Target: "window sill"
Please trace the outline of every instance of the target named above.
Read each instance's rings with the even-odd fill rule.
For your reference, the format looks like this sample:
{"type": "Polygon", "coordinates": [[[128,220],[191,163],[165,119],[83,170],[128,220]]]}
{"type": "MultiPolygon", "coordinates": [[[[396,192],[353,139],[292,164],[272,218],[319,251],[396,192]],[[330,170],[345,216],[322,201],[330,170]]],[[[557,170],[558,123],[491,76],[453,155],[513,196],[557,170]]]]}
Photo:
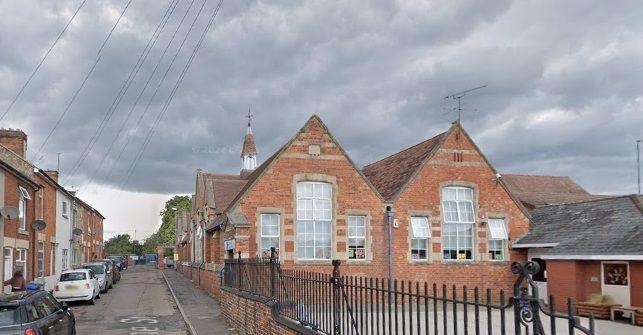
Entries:
{"type": "Polygon", "coordinates": [[[442,263],[442,264],[449,265],[473,265],[478,264],[478,261],[472,260],[444,260],[443,258],[442,263]]]}
{"type": "Polygon", "coordinates": [[[505,266],[509,264],[509,261],[507,260],[489,260],[490,263],[495,266],[505,266]]]}
{"type": "Polygon", "coordinates": [[[317,265],[321,264],[323,265],[328,264],[332,264],[332,260],[330,259],[322,259],[318,260],[312,259],[303,259],[305,260],[296,259],[294,262],[295,264],[300,265],[317,265]]]}
{"type": "Polygon", "coordinates": [[[432,264],[432,261],[430,260],[411,260],[410,259],[409,264],[413,266],[414,265],[428,265],[432,264]]]}
{"type": "Polygon", "coordinates": [[[22,235],[27,235],[28,237],[29,233],[27,231],[19,228],[18,231],[18,233],[22,235]]]}

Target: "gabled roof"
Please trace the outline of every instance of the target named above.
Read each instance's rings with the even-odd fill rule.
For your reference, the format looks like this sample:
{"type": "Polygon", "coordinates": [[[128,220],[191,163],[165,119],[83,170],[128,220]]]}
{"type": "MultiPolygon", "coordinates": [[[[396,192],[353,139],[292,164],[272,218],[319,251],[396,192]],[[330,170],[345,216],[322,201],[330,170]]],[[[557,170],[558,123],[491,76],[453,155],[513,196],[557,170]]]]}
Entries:
{"type": "Polygon", "coordinates": [[[591,194],[567,176],[552,176],[532,175],[510,174],[503,174],[502,179],[513,194],[523,203],[531,207],[537,207],[547,205],[569,203],[608,198],[609,196],[591,194]]]}
{"type": "Polygon", "coordinates": [[[448,137],[448,132],[444,132],[434,137],[394,154],[374,163],[365,166],[362,170],[364,174],[373,184],[385,200],[393,200],[402,190],[406,184],[411,178],[424,164],[434,153],[444,139],[448,137]]]}
{"type": "Polygon", "coordinates": [[[236,197],[246,184],[247,180],[242,178],[238,175],[228,175],[214,174],[216,175],[211,175],[210,180],[213,190],[215,209],[216,214],[222,213],[229,205],[232,200],[236,197]]]}
{"type": "Polygon", "coordinates": [[[625,259],[636,256],[643,260],[643,197],[632,195],[576,203],[545,206],[537,208],[532,212],[533,226],[527,234],[517,240],[513,247],[517,248],[542,245],[554,246],[542,258],[591,259],[599,259],[607,257],[621,256],[625,259]]]}
{"type": "Polygon", "coordinates": [[[263,175],[276,159],[293,143],[300,133],[302,133],[311,122],[315,121],[319,123],[348,161],[360,175],[368,186],[373,190],[376,196],[383,200],[380,194],[372,183],[354,163],[328,129],[322,120],[314,113],[296,134],[278,150],[265,161],[255,169],[252,173],[247,176],[247,181],[245,185],[231,202],[226,209],[225,212],[227,212],[234,208],[236,205],[263,175]]]}

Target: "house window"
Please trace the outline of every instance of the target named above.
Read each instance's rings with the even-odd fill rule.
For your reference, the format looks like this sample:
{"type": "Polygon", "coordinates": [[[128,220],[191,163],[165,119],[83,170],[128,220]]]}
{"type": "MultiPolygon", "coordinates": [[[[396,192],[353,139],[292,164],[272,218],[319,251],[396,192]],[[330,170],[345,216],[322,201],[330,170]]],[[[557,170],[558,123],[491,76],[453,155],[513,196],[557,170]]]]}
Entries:
{"type": "Polygon", "coordinates": [[[349,259],[366,259],[366,251],[365,247],[366,239],[366,233],[365,216],[348,216],[348,245],[349,259]]]}
{"type": "Polygon", "coordinates": [[[505,254],[504,249],[505,242],[508,238],[508,236],[504,219],[491,219],[488,221],[489,235],[488,247],[489,251],[489,260],[495,260],[500,261],[505,260],[505,254]]]}
{"type": "Polygon", "coordinates": [[[61,258],[62,266],[62,270],[67,270],[68,268],[68,249],[62,249],[62,260],[61,258]]]}
{"type": "Polygon", "coordinates": [[[261,214],[260,218],[261,222],[261,247],[260,252],[263,257],[270,257],[271,249],[273,246],[275,249],[275,256],[278,257],[279,253],[280,235],[280,231],[279,224],[280,218],[279,214],[261,214]]]}
{"type": "Polygon", "coordinates": [[[18,217],[18,226],[20,230],[25,231],[26,231],[26,220],[27,200],[31,199],[27,191],[27,190],[22,187],[19,187],[19,201],[18,206],[19,210],[18,217]]]}
{"type": "Polygon", "coordinates": [[[66,218],[68,217],[68,203],[65,201],[63,201],[62,204],[62,216],[66,218]]]}
{"type": "Polygon", "coordinates": [[[444,219],[442,235],[443,258],[455,260],[468,260],[472,259],[473,249],[473,229],[475,221],[473,198],[473,189],[462,187],[446,187],[442,189],[442,207],[444,219]]]}
{"type": "Polygon", "coordinates": [[[45,255],[44,244],[43,242],[38,242],[37,266],[37,273],[38,277],[44,277],[44,259],[45,255]]]}
{"type": "Polygon", "coordinates": [[[431,236],[430,228],[428,221],[428,217],[411,217],[411,258],[414,260],[428,260],[428,240],[431,236]]]}
{"type": "Polygon", "coordinates": [[[22,271],[24,277],[27,278],[27,274],[26,270],[27,270],[26,266],[27,258],[27,249],[16,249],[17,255],[15,263],[15,270],[18,271],[18,270],[22,271]]]}
{"type": "Polygon", "coordinates": [[[331,255],[332,196],[332,189],[330,184],[315,182],[299,182],[297,185],[297,258],[307,260],[330,259],[331,255]]]}

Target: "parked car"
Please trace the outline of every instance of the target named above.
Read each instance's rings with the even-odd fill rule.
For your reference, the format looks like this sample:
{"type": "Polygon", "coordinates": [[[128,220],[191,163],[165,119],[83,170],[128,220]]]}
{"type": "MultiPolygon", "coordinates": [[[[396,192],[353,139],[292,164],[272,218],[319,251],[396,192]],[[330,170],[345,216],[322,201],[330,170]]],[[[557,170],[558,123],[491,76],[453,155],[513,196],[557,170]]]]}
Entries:
{"type": "Polygon", "coordinates": [[[113,260],[116,264],[116,266],[120,272],[121,271],[124,269],[124,265],[123,256],[117,255],[112,255],[107,258],[113,260]]]}
{"type": "Polygon", "coordinates": [[[86,269],[91,269],[97,277],[99,285],[100,290],[98,291],[101,293],[105,293],[108,289],[112,287],[113,283],[112,280],[111,273],[108,273],[108,265],[104,262],[94,262],[82,264],[81,268],[86,269]]]}
{"type": "Polygon", "coordinates": [[[98,261],[103,261],[107,263],[109,266],[109,271],[111,271],[114,283],[120,281],[121,277],[121,276],[120,272],[116,266],[116,262],[110,259],[101,259],[98,261]]]}
{"type": "Polygon", "coordinates": [[[164,259],[164,263],[166,268],[173,268],[174,266],[174,262],[172,257],[165,257],[164,259]]]}
{"type": "Polygon", "coordinates": [[[76,321],[73,313],[65,303],[59,303],[48,291],[37,291],[33,292],[18,292],[7,294],[0,294],[0,335],[19,334],[31,335],[46,334],[56,335],[61,334],[76,334],[76,321]]]}
{"type": "Polygon", "coordinates": [[[58,301],[86,301],[93,305],[96,299],[100,298],[100,293],[101,289],[98,280],[97,276],[92,269],[77,269],[65,271],[60,275],[59,280],[55,287],[54,296],[58,301]]]}

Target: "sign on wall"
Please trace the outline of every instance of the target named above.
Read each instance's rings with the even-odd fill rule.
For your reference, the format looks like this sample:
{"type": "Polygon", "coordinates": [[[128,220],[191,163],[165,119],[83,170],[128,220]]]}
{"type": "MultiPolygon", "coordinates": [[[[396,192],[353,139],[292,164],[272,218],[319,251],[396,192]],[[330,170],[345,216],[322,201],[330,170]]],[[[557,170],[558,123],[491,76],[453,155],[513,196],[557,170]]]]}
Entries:
{"type": "Polygon", "coordinates": [[[224,242],[225,250],[228,251],[234,250],[235,246],[235,240],[233,239],[229,240],[225,240],[224,242]]]}

